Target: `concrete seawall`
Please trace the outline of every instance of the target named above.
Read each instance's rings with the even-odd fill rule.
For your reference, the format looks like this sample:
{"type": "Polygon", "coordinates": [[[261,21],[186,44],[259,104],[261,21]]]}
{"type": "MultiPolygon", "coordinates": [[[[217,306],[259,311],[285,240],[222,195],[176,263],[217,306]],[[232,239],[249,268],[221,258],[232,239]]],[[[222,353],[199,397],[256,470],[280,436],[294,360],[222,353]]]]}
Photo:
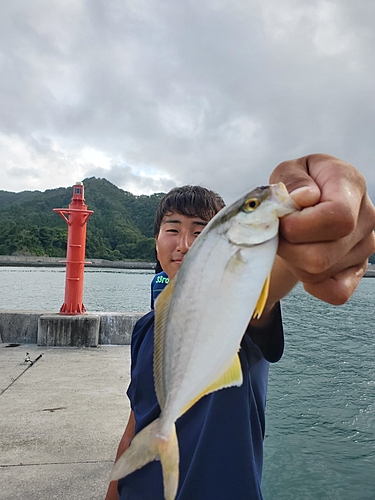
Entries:
{"type": "MultiPolygon", "coordinates": [[[[0,255],[0,266],[17,267],[65,267],[65,259],[45,256],[14,256],[0,255]]],[[[89,259],[84,267],[103,268],[130,269],[155,270],[156,262],[127,261],[112,261],[101,259],[89,259]]],[[[365,277],[375,277],[375,264],[369,264],[365,277]]]]}
{"type": "MultiPolygon", "coordinates": [[[[60,315],[52,311],[0,310],[0,343],[15,344],[33,344],[65,347],[70,346],[127,345],[131,344],[131,336],[136,321],[145,314],[145,312],[135,313],[105,312],[93,312],[86,315],[70,316],[60,315]]],[[[370,265],[365,277],[375,277],[375,265],[370,265]]]]}
{"type": "MultiPolygon", "coordinates": [[[[42,256],[38,257],[34,256],[10,256],[0,255],[0,266],[36,267],[65,267],[65,258],[59,258],[42,256]]],[[[127,269],[138,269],[155,270],[155,262],[127,261],[112,261],[101,259],[88,259],[84,267],[104,268],[127,269]]]]}
{"type": "Polygon", "coordinates": [[[146,313],[114,313],[105,312],[91,313],[87,315],[71,316],[59,315],[55,312],[49,311],[24,311],[0,310],[0,342],[10,344],[14,343],[29,344],[65,346],[96,345],[126,345],[130,344],[132,331],[137,320],[146,313]],[[80,338],[74,339],[74,330],[74,325],[78,324],[78,330],[85,330],[85,325],[81,322],[85,320],[92,321],[96,340],[86,341],[80,338]],[[64,322],[67,324],[65,328],[69,333],[68,338],[65,333],[61,333],[59,339],[52,339],[48,332],[51,328],[47,324],[44,328],[44,323],[53,321],[55,325],[57,321],[64,322]],[[80,319],[81,323],[77,323],[80,319]]]}

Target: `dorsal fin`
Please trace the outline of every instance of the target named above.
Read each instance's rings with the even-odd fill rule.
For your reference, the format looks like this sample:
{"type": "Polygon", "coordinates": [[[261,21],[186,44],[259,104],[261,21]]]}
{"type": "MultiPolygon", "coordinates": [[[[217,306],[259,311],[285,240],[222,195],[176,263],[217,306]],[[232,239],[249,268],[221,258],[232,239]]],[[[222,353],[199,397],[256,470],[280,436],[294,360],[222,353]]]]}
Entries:
{"type": "Polygon", "coordinates": [[[204,396],[208,394],[221,389],[230,387],[235,386],[241,386],[243,379],[241,366],[238,354],[236,354],[229,368],[214,382],[209,385],[191,401],[188,404],[183,410],[181,414],[185,413],[188,409],[192,407],[196,402],[204,396]]]}
{"type": "Polygon", "coordinates": [[[154,338],[154,366],[153,366],[155,390],[159,405],[162,410],[165,404],[166,393],[164,377],[163,371],[164,357],[165,332],[169,316],[170,306],[174,291],[176,280],[174,277],[160,294],[155,303],[155,315],[154,338]]]}
{"type": "Polygon", "coordinates": [[[261,316],[264,310],[268,296],[269,292],[270,282],[270,275],[268,275],[263,286],[262,291],[258,299],[253,315],[254,318],[259,319],[261,316]]]}

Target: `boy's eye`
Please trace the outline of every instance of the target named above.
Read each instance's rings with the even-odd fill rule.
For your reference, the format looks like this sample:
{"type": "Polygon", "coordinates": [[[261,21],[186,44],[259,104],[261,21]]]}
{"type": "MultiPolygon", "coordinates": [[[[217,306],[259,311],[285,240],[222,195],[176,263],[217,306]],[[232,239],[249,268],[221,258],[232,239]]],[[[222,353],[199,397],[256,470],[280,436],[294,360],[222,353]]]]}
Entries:
{"type": "Polygon", "coordinates": [[[166,232],[173,233],[178,233],[178,230],[176,229],[170,228],[172,229],[167,229],[166,232]]]}

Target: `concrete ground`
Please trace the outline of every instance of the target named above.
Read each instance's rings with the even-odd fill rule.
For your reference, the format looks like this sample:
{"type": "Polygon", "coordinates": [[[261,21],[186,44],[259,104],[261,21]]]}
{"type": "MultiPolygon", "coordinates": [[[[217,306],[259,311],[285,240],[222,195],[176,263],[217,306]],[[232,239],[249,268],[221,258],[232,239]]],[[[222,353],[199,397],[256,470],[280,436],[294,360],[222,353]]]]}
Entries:
{"type": "Polygon", "coordinates": [[[9,347],[5,344],[0,344],[0,500],[26,499],[31,500],[89,500],[104,499],[107,489],[109,476],[117,448],[128,418],[129,406],[125,393],[129,382],[130,346],[101,346],[97,348],[75,348],[39,347],[34,344],[22,344],[17,347],[9,347]],[[31,363],[25,362],[26,351],[33,362],[40,354],[44,355],[15,380],[31,363]]]}

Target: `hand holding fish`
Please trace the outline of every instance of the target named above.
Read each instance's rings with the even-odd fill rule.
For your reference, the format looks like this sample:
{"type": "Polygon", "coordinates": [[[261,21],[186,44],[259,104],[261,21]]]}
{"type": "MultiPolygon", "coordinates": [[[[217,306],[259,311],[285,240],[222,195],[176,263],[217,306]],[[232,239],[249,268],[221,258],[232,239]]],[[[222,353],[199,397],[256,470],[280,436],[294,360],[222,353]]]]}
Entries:
{"type": "Polygon", "coordinates": [[[299,212],[295,212],[280,220],[280,241],[278,253],[282,261],[298,280],[302,281],[307,292],[316,297],[329,303],[338,305],[347,301],[354,291],[367,268],[367,259],[375,250],[375,208],[367,194],[365,180],[360,172],[349,164],[328,155],[311,155],[295,160],[287,161],[279,165],[272,173],[270,179],[271,183],[284,182],[296,203],[304,209],[299,212]]]}

